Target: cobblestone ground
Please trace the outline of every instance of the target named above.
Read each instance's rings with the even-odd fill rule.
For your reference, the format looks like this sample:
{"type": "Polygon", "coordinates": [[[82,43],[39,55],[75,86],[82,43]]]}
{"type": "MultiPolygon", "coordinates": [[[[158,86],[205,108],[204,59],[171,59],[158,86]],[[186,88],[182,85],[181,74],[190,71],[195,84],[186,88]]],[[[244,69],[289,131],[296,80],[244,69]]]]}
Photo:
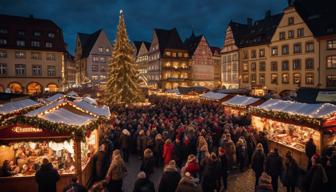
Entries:
{"type": "MultiPolygon", "coordinates": [[[[232,173],[228,178],[228,192],[254,192],[254,184],[255,182],[254,175],[253,171],[250,169],[240,173],[232,173]]],[[[130,158],[130,160],[128,164],[127,162],[128,174],[125,179],[123,184],[125,192],[129,192],[133,191],[133,189],[137,174],[139,172],[141,161],[136,158],[133,154],[130,158]]],[[[160,169],[156,168],[153,175],[152,175],[150,179],[154,182],[156,189],[157,189],[160,179],[161,179],[162,169],[160,169]]],[[[286,192],[286,189],[282,186],[280,180],[279,183],[279,188],[278,192],[286,192]]],[[[297,191],[299,191],[298,188],[297,191]]]]}

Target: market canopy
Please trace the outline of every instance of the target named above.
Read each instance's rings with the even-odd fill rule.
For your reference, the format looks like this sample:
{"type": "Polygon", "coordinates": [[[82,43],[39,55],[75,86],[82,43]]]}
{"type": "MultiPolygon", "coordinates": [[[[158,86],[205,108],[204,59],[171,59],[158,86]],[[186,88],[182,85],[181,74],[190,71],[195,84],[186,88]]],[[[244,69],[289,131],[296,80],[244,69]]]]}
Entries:
{"type": "Polygon", "coordinates": [[[58,93],[52,96],[47,98],[46,100],[47,102],[51,102],[59,100],[65,97],[65,95],[60,93],[58,93]]]}
{"type": "Polygon", "coordinates": [[[268,111],[273,111],[287,113],[293,114],[310,117],[311,118],[324,118],[329,115],[336,114],[336,105],[330,104],[331,103],[317,104],[312,104],[295,102],[291,101],[287,101],[276,99],[269,99],[269,100],[260,105],[256,107],[256,109],[260,109],[268,111]]]}
{"type": "Polygon", "coordinates": [[[63,108],[60,108],[60,109],[52,111],[52,112],[44,114],[45,115],[39,116],[39,117],[54,123],[63,123],[69,125],[81,126],[86,124],[94,119],[94,117],[88,115],[78,114],[72,112],[63,108]]]}
{"type": "Polygon", "coordinates": [[[0,105],[0,114],[3,115],[4,115],[12,113],[28,108],[39,105],[40,103],[34,101],[30,99],[23,99],[25,100],[13,101],[15,102],[10,102],[3,104],[0,105]]]}
{"type": "Polygon", "coordinates": [[[210,91],[210,92],[205,93],[200,96],[201,98],[211,100],[222,100],[225,96],[226,98],[227,94],[214,92],[210,91]]]}
{"type": "Polygon", "coordinates": [[[95,105],[93,105],[83,100],[81,101],[74,101],[73,104],[82,109],[94,114],[98,116],[102,116],[109,117],[111,115],[109,107],[105,105],[101,107],[99,107],[95,105]]]}
{"type": "Polygon", "coordinates": [[[223,101],[223,105],[239,107],[245,107],[255,103],[261,99],[258,98],[250,97],[239,95],[237,95],[228,100],[224,102],[223,101]]]}

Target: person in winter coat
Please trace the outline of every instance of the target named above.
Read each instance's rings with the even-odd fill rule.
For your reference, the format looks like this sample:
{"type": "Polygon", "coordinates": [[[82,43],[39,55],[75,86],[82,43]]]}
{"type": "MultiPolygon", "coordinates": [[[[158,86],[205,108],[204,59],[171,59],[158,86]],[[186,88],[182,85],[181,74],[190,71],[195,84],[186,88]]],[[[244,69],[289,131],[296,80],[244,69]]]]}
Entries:
{"type": "Polygon", "coordinates": [[[281,175],[283,167],[282,160],[282,159],[279,154],[277,148],[273,148],[275,149],[267,156],[265,165],[265,169],[267,173],[271,176],[272,180],[272,187],[274,192],[277,192],[278,188],[278,180],[280,175],[281,175]]]}
{"type": "Polygon", "coordinates": [[[306,144],[305,147],[305,152],[308,159],[307,170],[309,170],[312,164],[311,160],[313,155],[316,154],[316,145],[314,143],[313,138],[310,138],[306,144]]]}
{"type": "Polygon", "coordinates": [[[265,172],[264,171],[259,179],[260,180],[258,186],[256,188],[256,192],[273,192],[272,186],[271,182],[272,184],[272,178],[265,172]]]}
{"type": "Polygon", "coordinates": [[[185,152],[185,148],[182,142],[177,138],[176,138],[174,143],[173,158],[175,161],[178,167],[182,167],[182,163],[183,161],[186,157],[185,152]]]}
{"type": "Polygon", "coordinates": [[[198,183],[197,179],[193,178],[189,172],[186,172],[182,178],[181,179],[179,183],[175,192],[202,192],[202,188],[201,187],[198,183]]]}
{"type": "Polygon", "coordinates": [[[155,161],[157,166],[162,166],[163,164],[163,160],[162,156],[163,152],[163,147],[164,143],[162,137],[162,135],[161,134],[157,134],[155,137],[154,146],[154,153],[155,161]]]}
{"type": "Polygon", "coordinates": [[[47,158],[43,159],[43,164],[42,164],[40,169],[36,172],[35,179],[38,185],[38,192],[56,192],[56,184],[57,182],[60,178],[60,176],[56,169],[54,169],[52,165],[47,158]]]}
{"type": "Polygon", "coordinates": [[[248,157],[247,146],[245,141],[246,140],[242,138],[244,137],[242,137],[238,139],[236,146],[237,159],[237,163],[239,163],[240,172],[241,171],[243,171],[246,162],[248,157]]]}
{"type": "Polygon", "coordinates": [[[127,172],[127,169],[121,156],[119,151],[119,153],[117,153],[113,154],[113,157],[112,162],[108,170],[107,174],[106,179],[109,183],[108,184],[108,188],[110,191],[117,192],[122,192],[122,189],[123,179],[127,172]]]}
{"type": "Polygon", "coordinates": [[[98,152],[97,152],[93,158],[93,164],[94,162],[93,171],[93,180],[96,181],[100,181],[104,179],[106,175],[108,167],[109,167],[108,160],[107,147],[105,143],[103,143],[100,147],[98,152]]]}
{"type": "Polygon", "coordinates": [[[225,151],[223,147],[219,147],[218,152],[219,155],[218,155],[220,162],[220,176],[222,179],[224,192],[225,191],[227,190],[227,181],[228,171],[227,158],[225,154],[225,151]]]}
{"type": "Polygon", "coordinates": [[[130,132],[126,129],[123,129],[121,134],[120,137],[120,147],[122,154],[122,158],[126,161],[124,162],[128,162],[129,158],[129,148],[131,136],[130,132]]]}
{"type": "Polygon", "coordinates": [[[259,183],[259,178],[263,172],[264,170],[264,166],[265,156],[263,147],[261,143],[258,143],[255,151],[252,156],[251,161],[251,166],[253,170],[255,173],[255,187],[257,187],[259,183]]]}
{"type": "Polygon", "coordinates": [[[169,139],[168,138],[165,142],[165,143],[163,147],[163,156],[162,154],[164,161],[164,165],[167,165],[168,164],[171,159],[172,161],[173,146],[172,141],[169,139]]]}
{"type": "Polygon", "coordinates": [[[303,184],[303,186],[307,192],[311,192],[324,191],[323,189],[324,185],[328,182],[328,178],[326,174],[326,172],[322,165],[320,164],[319,160],[319,156],[316,154],[312,156],[311,162],[312,160],[312,165],[305,177],[303,184]]]}
{"type": "Polygon", "coordinates": [[[189,172],[193,177],[197,178],[198,176],[199,170],[200,172],[200,168],[197,158],[196,160],[196,156],[192,154],[191,153],[188,157],[187,161],[185,165],[181,170],[181,174],[183,175],[187,172],[189,172]]]}
{"type": "Polygon", "coordinates": [[[336,150],[332,152],[332,153],[328,159],[326,164],[326,168],[325,168],[328,179],[328,181],[326,185],[326,189],[329,189],[331,191],[336,191],[336,150]]]}
{"type": "Polygon", "coordinates": [[[298,180],[299,174],[299,168],[297,163],[293,157],[290,151],[288,151],[286,155],[285,164],[284,168],[285,167],[282,180],[283,180],[284,187],[285,185],[287,189],[287,192],[295,192],[295,188],[298,180]]]}
{"type": "Polygon", "coordinates": [[[179,182],[181,178],[180,174],[177,169],[176,166],[176,164],[174,160],[171,160],[165,168],[160,181],[158,189],[159,192],[175,192],[176,189],[179,182]]]}
{"type": "Polygon", "coordinates": [[[133,192],[155,192],[155,190],[153,182],[149,180],[146,176],[146,173],[144,172],[139,172],[137,176],[137,179],[134,185],[134,189],[133,192]]]}
{"type": "Polygon", "coordinates": [[[73,177],[71,180],[71,182],[68,186],[63,189],[63,192],[87,192],[87,189],[82,185],[78,183],[78,179],[77,177],[73,177]]]}
{"type": "Polygon", "coordinates": [[[141,164],[140,171],[142,171],[146,173],[146,177],[149,178],[150,178],[150,176],[154,171],[154,164],[155,164],[152,150],[148,148],[146,149],[145,149],[143,157],[144,157],[141,164]]]}
{"type": "Polygon", "coordinates": [[[212,192],[218,190],[219,190],[219,184],[220,172],[219,174],[220,167],[220,163],[215,153],[210,153],[212,154],[208,157],[204,159],[204,166],[202,183],[202,187],[203,191],[212,192]]]}
{"type": "Polygon", "coordinates": [[[227,134],[226,137],[226,139],[224,143],[224,148],[227,156],[228,164],[228,169],[231,170],[233,165],[235,164],[236,158],[236,149],[235,145],[232,140],[230,134],[227,134]]]}
{"type": "Polygon", "coordinates": [[[137,147],[138,155],[139,157],[137,158],[142,159],[143,157],[143,152],[147,147],[147,135],[146,137],[145,132],[144,130],[140,130],[137,138],[137,147]]]}

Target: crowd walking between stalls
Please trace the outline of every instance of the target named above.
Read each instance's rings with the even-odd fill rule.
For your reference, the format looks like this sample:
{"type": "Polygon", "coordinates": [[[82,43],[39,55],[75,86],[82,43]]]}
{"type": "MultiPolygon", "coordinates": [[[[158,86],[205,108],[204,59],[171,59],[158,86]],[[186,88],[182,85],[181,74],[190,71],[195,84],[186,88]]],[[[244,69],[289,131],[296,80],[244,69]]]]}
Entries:
{"type": "MultiPolygon", "coordinates": [[[[142,162],[139,168],[138,178],[134,186],[126,186],[132,188],[134,192],[155,191],[151,176],[155,167],[163,167],[163,172],[158,188],[158,192],[226,191],[229,184],[227,179],[230,174],[238,172],[244,172],[251,167],[255,174],[255,192],[272,191],[277,192],[279,181],[286,187],[288,192],[301,190],[309,192],[324,191],[336,191],[336,145],[330,146],[320,154],[316,154],[316,147],[312,138],[306,143],[306,154],[309,160],[307,170],[301,170],[289,150],[282,158],[276,148],[269,149],[265,134],[255,132],[250,125],[249,116],[235,116],[225,113],[222,106],[217,103],[191,101],[152,97],[150,100],[153,105],[140,107],[113,107],[112,111],[116,114],[113,118],[110,125],[105,127],[101,131],[102,142],[94,160],[91,191],[111,191],[115,192],[122,191],[123,180],[127,173],[126,163],[130,161],[130,153],[136,154],[142,162]]],[[[241,181],[243,186],[245,181],[241,181]]]]}

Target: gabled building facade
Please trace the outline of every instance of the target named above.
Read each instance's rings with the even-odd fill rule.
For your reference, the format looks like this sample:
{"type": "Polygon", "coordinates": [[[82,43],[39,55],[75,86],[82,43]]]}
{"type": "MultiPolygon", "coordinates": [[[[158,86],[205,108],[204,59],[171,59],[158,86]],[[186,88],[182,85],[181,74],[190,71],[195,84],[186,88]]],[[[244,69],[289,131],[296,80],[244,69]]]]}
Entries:
{"type": "Polygon", "coordinates": [[[91,34],[78,33],[76,38],[75,59],[77,70],[76,79],[76,83],[81,85],[85,84],[89,84],[93,86],[103,84],[107,81],[108,73],[108,65],[110,61],[112,54],[112,45],[108,38],[106,34],[103,30],[99,30],[91,34]]]}
{"type": "Polygon", "coordinates": [[[222,85],[224,88],[231,89],[235,89],[239,88],[239,61],[240,57],[239,52],[239,44],[242,37],[244,35],[247,33],[247,25],[238,23],[231,21],[227,27],[225,36],[223,49],[221,51],[221,77],[222,85]]]}
{"type": "Polygon", "coordinates": [[[214,68],[214,88],[220,88],[222,87],[221,78],[221,48],[212,46],[210,48],[212,52],[212,57],[214,68]]]}
{"type": "Polygon", "coordinates": [[[72,55],[67,51],[66,50],[64,57],[64,61],[65,65],[64,70],[64,88],[65,90],[71,88],[75,86],[76,82],[76,65],[74,56],[72,55]]]}
{"type": "Polygon", "coordinates": [[[144,41],[134,41],[135,50],[136,58],[136,62],[138,69],[139,74],[142,81],[141,86],[147,87],[148,85],[148,52],[150,48],[151,44],[151,43],[144,41]]]}
{"type": "Polygon", "coordinates": [[[34,18],[33,16],[28,17],[24,17],[5,15],[0,15],[0,92],[4,92],[34,94],[39,94],[46,91],[48,92],[63,91],[64,73],[64,62],[65,46],[62,29],[51,20],[34,18]]]}
{"type": "Polygon", "coordinates": [[[185,87],[190,85],[190,72],[189,55],[188,51],[185,47],[176,29],[176,28],[167,30],[165,29],[154,29],[150,49],[148,53],[148,85],[153,88],[168,89],[172,89],[181,86],[185,87]]]}
{"type": "Polygon", "coordinates": [[[214,74],[215,76],[214,64],[213,53],[204,35],[200,35],[196,36],[193,31],[191,35],[191,36],[184,41],[185,45],[188,49],[191,60],[190,62],[191,64],[191,85],[194,86],[203,86],[209,88],[214,88],[215,79],[214,74]]]}

